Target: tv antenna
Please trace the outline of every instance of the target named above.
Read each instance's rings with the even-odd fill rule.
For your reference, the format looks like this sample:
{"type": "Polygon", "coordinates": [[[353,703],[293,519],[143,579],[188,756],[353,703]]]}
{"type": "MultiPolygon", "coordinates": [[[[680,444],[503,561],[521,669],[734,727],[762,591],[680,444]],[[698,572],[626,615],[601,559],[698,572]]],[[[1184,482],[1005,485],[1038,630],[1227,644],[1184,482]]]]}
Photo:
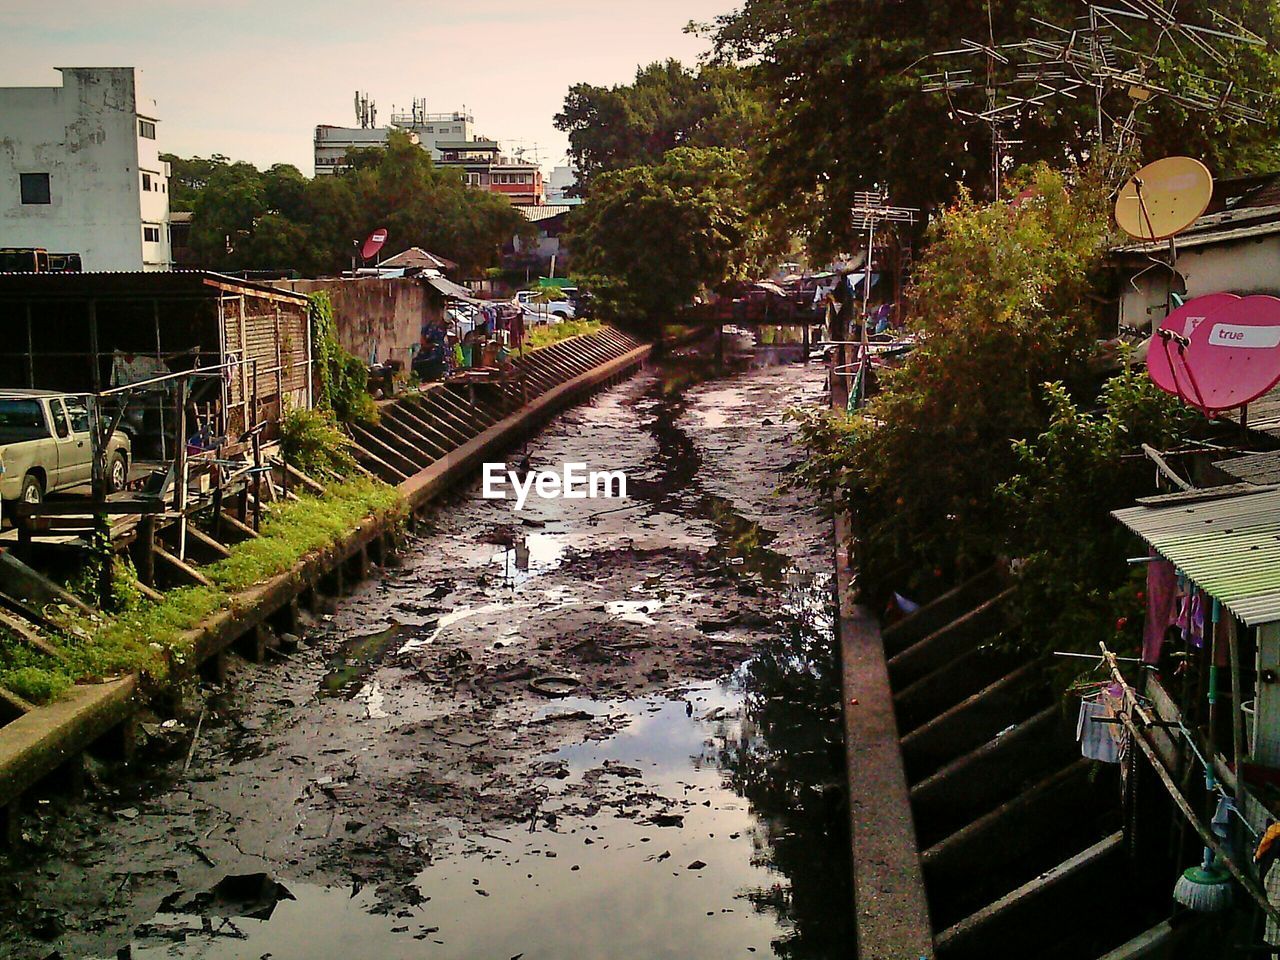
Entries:
{"type": "Polygon", "coordinates": [[[1091,3],[1071,28],[1037,18],[1030,19],[1042,34],[997,45],[988,4],[989,43],[963,39],[959,48],[931,53],[930,58],[980,57],[985,63],[984,106],[979,109],[961,109],[953,98],[978,85],[977,70],[950,70],[922,76],[922,91],[946,93],[953,114],[965,123],[982,122],[992,130],[994,182],[1002,166],[1004,148],[1017,141],[999,140],[999,124],[1008,123],[1016,129],[1038,111],[1093,93],[1095,115],[1092,136],[1097,145],[1110,144],[1114,174],[1136,156],[1141,129],[1140,112],[1161,98],[1193,111],[1213,114],[1231,122],[1248,123],[1265,120],[1263,106],[1272,96],[1242,87],[1233,80],[1213,78],[1189,68],[1176,85],[1159,81],[1163,62],[1174,59],[1192,68],[1203,59],[1219,70],[1230,63],[1223,47],[1266,45],[1262,37],[1215,11],[1207,11],[1213,26],[1185,22],[1177,17],[1179,0],[1110,0],[1106,3],[1091,3]]]}

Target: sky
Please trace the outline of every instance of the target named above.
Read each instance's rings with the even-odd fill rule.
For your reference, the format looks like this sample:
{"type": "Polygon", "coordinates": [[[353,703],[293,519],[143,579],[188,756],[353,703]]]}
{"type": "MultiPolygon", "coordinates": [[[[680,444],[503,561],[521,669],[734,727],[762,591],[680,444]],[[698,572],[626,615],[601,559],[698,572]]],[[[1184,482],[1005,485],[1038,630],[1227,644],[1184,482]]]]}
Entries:
{"type": "Polygon", "coordinates": [[[477,133],[533,153],[546,168],[565,161],[568,140],[551,123],[570,85],[581,81],[606,86],[631,80],[638,65],[671,57],[693,64],[707,42],[682,32],[689,20],[706,21],[733,8],[736,0],[481,0],[378,0],[372,4],[351,0],[77,0],[53,9],[25,0],[0,0],[0,86],[57,85],[56,66],[133,66],[141,69],[144,94],[158,101],[160,149],[185,156],[219,153],[263,167],[285,161],[312,175],[312,136],[316,124],[356,125],[352,98],[359,88],[377,103],[379,125],[423,96],[431,113],[465,109],[475,116],[477,133]]]}

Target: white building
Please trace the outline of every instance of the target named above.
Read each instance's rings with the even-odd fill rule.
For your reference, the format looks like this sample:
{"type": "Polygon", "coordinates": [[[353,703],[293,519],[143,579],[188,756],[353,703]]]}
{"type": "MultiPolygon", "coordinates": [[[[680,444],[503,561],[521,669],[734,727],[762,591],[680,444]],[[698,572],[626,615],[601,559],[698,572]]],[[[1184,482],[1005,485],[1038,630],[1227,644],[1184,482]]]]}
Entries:
{"type": "Polygon", "coordinates": [[[169,270],[172,264],[169,228],[168,165],[159,160],[156,103],[139,95],[135,68],[61,68],[62,86],[0,88],[0,248],[43,248],[52,253],[78,253],[85,271],[169,270]]]}
{"type": "MultiPolygon", "coordinates": [[[[474,120],[471,115],[461,112],[430,114],[426,112],[424,102],[416,100],[411,113],[393,113],[390,125],[381,127],[374,125],[351,127],[320,125],[316,127],[314,141],[314,171],[317,176],[336,174],[346,169],[346,154],[350,149],[373,147],[385,147],[393,130],[404,130],[421,147],[431,153],[433,161],[439,162],[442,158],[439,143],[444,142],[471,141],[475,139],[474,120]]],[[[357,116],[361,117],[358,98],[357,116]]]]}
{"type": "Polygon", "coordinates": [[[577,173],[572,165],[557,165],[553,169],[547,182],[546,201],[548,205],[574,205],[582,202],[580,198],[569,196],[569,192],[577,186],[577,173]]]}

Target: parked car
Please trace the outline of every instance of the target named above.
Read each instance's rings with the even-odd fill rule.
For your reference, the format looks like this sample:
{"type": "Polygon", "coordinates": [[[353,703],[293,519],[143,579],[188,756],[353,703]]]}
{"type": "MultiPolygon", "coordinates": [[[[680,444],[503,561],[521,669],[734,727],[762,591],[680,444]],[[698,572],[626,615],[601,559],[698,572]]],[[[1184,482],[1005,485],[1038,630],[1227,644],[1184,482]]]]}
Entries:
{"type": "Polygon", "coordinates": [[[528,290],[520,291],[516,294],[515,301],[519,305],[544,317],[550,316],[559,319],[572,319],[576,316],[576,312],[571,293],[576,293],[576,288],[564,288],[562,291],[567,299],[558,301],[540,302],[535,299],[540,291],[528,290]]]}
{"type": "MultiPolygon", "coordinates": [[[[84,396],[47,391],[2,389],[0,393],[0,463],[5,471],[0,476],[0,500],[39,503],[49,493],[90,483],[92,476],[92,451],[89,410],[84,396]]],[[[117,430],[109,439],[106,463],[108,488],[113,491],[122,489],[127,482],[131,450],[129,437],[117,430]]]]}

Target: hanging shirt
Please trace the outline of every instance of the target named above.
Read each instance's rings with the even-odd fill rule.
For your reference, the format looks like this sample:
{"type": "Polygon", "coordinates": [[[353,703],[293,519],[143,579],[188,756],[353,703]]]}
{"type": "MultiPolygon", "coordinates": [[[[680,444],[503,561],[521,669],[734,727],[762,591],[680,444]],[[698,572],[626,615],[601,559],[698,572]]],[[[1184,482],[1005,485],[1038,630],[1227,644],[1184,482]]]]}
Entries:
{"type": "Polygon", "coordinates": [[[1172,563],[1158,558],[1147,563],[1146,616],[1143,635],[1142,662],[1148,664],[1158,664],[1166,631],[1173,621],[1178,590],[1176,570],[1172,563]]]}

